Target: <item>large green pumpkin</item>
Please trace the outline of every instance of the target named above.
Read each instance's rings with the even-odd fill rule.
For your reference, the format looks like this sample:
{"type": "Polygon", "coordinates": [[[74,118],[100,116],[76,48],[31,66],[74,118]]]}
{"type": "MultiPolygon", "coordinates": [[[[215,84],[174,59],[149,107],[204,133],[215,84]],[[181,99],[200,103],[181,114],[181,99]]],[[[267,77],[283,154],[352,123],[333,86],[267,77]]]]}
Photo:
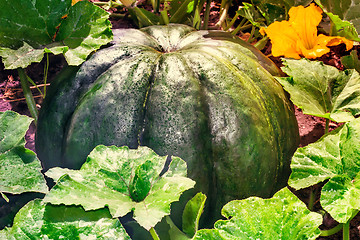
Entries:
{"type": "Polygon", "coordinates": [[[290,171],[290,160],[298,144],[298,129],[292,106],[282,88],[271,76],[279,71],[271,61],[250,45],[223,32],[215,31],[197,31],[190,27],[181,25],[147,27],[140,30],[131,29],[115,30],[114,44],[97,52],[79,68],[69,68],[53,83],[40,112],[36,142],[36,151],[46,169],[56,166],[79,168],[85,160],[90,151],[98,144],[136,147],[143,145],[150,147],[160,155],[174,155],[186,160],[188,167],[188,176],[197,181],[197,189],[207,194],[210,199],[211,209],[216,210],[218,216],[221,207],[228,201],[254,195],[267,197],[286,184],[290,171]]]}

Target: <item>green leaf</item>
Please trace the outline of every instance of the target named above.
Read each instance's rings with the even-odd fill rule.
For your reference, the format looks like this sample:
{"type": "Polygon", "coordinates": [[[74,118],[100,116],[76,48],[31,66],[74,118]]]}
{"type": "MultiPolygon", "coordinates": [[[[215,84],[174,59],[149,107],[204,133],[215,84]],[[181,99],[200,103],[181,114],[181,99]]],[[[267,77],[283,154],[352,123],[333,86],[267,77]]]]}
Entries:
{"type": "Polygon", "coordinates": [[[292,102],[297,106],[302,109],[305,114],[326,118],[338,122],[346,122],[351,120],[360,113],[360,78],[359,73],[354,70],[339,71],[334,67],[325,65],[321,62],[304,59],[298,60],[284,59],[283,62],[285,66],[281,69],[291,77],[276,78],[284,87],[287,92],[289,92],[292,102]]]}
{"type": "Polygon", "coordinates": [[[358,33],[360,32],[360,14],[359,16],[360,1],[356,0],[316,0],[316,4],[317,2],[325,11],[333,14],[339,16],[340,20],[345,20],[353,24],[353,25],[358,33]]]}
{"type": "MultiPolygon", "coordinates": [[[[184,23],[187,18],[189,17],[191,12],[188,12],[190,4],[190,8],[192,3],[194,3],[194,0],[186,0],[182,1],[170,1],[170,6],[169,13],[171,17],[170,18],[170,22],[173,23],[184,23]]],[[[192,5],[193,7],[194,5],[194,4],[192,5]]]]}
{"type": "Polygon", "coordinates": [[[350,40],[356,41],[360,41],[360,39],[358,33],[352,23],[348,22],[349,21],[341,20],[338,16],[331,13],[327,13],[332,23],[332,26],[331,35],[339,36],[344,37],[350,40]]]}
{"type": "Polygon", "coordinates": [[[177,228],[177,227],[173,222],[170,217],[171,216],[167,216],[165,217],[166,221],[167,225],[168,223],[169,228],[168,232],[170,240],[190,240],[191,238],[189,237],[183,232],[177,228]]]}
{"type": "Polygon", "coordinates": [[[58,182],[45,197],[44,201],[54,204],[81,205],[87,210],[91,210],[108,207],[113,217],[118,217],[123,216],[129,212],[133,211],[135,220],[143,227],[148,230],[161,220],[163,216],[170,214],[170,204],[178,200],[182,192],[193,187],[195,182],[186,177],[186,163],[178,157],[173,157],[168,169],[165,173],[160,176],[164,167],[167,157],[160,157],[150,149],[146,147],[140,147],[136,150],[130,150],[126,146],[118,148],[114,146],[106,147],[100,145],[93,150],[80,170],[72,170],[57,168],[51,169],[45,174],[58,182]]]}
{"type": "Polygon", "coordinates": [[[350,53],[350,55],[348,55],[341,57],[341,62],[347,70],[348,69],[354,69],[358,72],[360,73],[360,59],[359,61],[357,50],[352,50],[350,53]]]}
{"type": "Polygon", "coordinates": [[[270,199],[263,199],[256,197],[252,197],[242,200],[235,200],[228,203],[222,208],[222,215],[228,220],[220,220],[216,222],[213,229],[199,230],[193,239],[214,239],[218,240],[225,239],[295,239],[302,239],[306,240],[311,239],[315,239],[321,234],[318,228],[322,223],[322,215],[309,211],[304,203],[302,202],[286,188],[278,192],[270,199]]]}
{"type": "Polygon", "coordinates": [[[22,142],[32,120],[32,119],[26,116],[17,113],[12,111],[8,111],[4,112],[0,112],[0,153],[3,154],[8,151],[22,143],[22,142]]]}
{"type": "Polygon", "coordinates": [[[161,21],[161,17],[153,13],[142,8],[134,7],[128,9],[129,13],[131,14],[134,19],[136,19],[137,23],[140,28],[154,25],[159,25],[161,21]]]}
{"type": "Polygon", "coordinates": [[[206,199],[206,195],[200,192],[199,192],[190,200],[188,202],[185,207],[182,218],[182,225],[183,231],[187,234],[192,237],[194,236],[198,229],[200,217],[203,212],[204,207],[206,199]]]}
{"type": "Polygon", "coordinates": [[[329,179],[322,189],[320,201],[323,208],[330,213],[335,220],[342,223],[346,223],[351,217],[354,210],[360,210],[360,152],[357,150],[360,149],[360,119],[356,119],[345,124],[341,127],[333,131],[326,135],[318,141],[303,148],[299,148],[295,153],[291,165],[292,172],[288,184],[296,189],[304,188],[316,184],[325,180],[329,179]]]}
{"type": "Polygon", "coordinates": [[[85,61],[88,55],[93,51],[98,49],[103,45],[111,41],[112,35],[108,18],[109,14],[100,8],[87,1],[81,1],[71,7],[71,0],[58,1],[54,0],[19,0],[15,2],[10,0],[3,0],[0,12],[0,54],[7,69],[25,68],[33,62],[39,62],[42,60],[44,53],[64,54],[67,61],[70,65],[78,65],[85,61]]]}
{"type": "Polygon", "coordinates": [[[0,231],[0,239],[16,240],[29,239],[126,239],[130,240],[123,227],[117,219],[112,219],[107,209],[96,210],[98,211],[85,212],[81,207],[70,206],[72,207],[45,205],[41,200],[37,199],[30,202],[21,209],[20,210],[15,217],[13,226],[0,231]]]}
{"type": "Polygon", "coordinates": [[[48,189],[44,178],[41,172],[41,165],[35,153],[25,148],[25,141],[24,137],[33,119],[30,118],[11,111],[7,111],[5,112],[0,112],[0,192],[6,192],[14,194],[19,194],[25,192],[36,192],[47,193],[48,189]]]}
{"type": "Polygon", "coordinates": [[[300,5],[307,6],[312,1],[310,0],[260,0],[252,0],[253,5],[257,7],[256,8],[266,21],[266,25],[268,25],[276,21],[288,20],[288,12],[290,9],[292,7],[300,5]]]}
{"type": "Polygon", "coordinates": [[[261,14],[255,7],[254,5],[244,2],[242,7],[241,5],[237,11],[237,15],[238,14],[243,17],[250,21],[252,25],[257,26],[255,27],[260,27],[265,25],[265,20],[261,14]]]}
{"type": "Polygon", "coordinates": [[[0,192],[2,198],[7,202],[9,202],[9,198],[2,192],[0,192]]]}

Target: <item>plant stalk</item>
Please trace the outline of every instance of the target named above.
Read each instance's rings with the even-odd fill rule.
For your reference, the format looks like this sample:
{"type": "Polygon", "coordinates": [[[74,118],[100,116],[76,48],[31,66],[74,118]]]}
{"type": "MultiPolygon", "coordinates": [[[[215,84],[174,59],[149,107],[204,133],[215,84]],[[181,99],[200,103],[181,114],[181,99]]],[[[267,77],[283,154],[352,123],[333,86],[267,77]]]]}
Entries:
{"type": "Polygon", "coordinates": [[[20,79],[21,84],[26,102],[31,115],[34,119],[34,122],[36,126],[37,124],[38,116],[38,112],[34,98],[28,83],[28,78],[23,68],[17,68],[20,79]]]}
{"type": "Polygon", "coordinates": [[[110,8],[122,7],[125,5],[121,4],[117,3],[118,2],[110,1],[110,3],[108,2],[95,2],[94,0],[93,4],[102,7],[100,6],[104,6],[109,5],[110,8]]]}
{"type": "Polygon", "coordinates": [[[125,17],[125,14],[117,13],[111,13],[109,16],[109,17],[114,18],[119,18],[120,19],[125,17]]]}
{"type": "Polygon", "coordinates": [[[229,9],[232,1],[230,0],[222,0],[221,8],[220,12],[221,14],[219,20],[215,25],[219,27],[223,27],[222,26],[226,19],[228,12],[229,9]]]}
{"type": "Polygon", "coordinates": [[[359,210],[353,210],[352,216],[350,218],[344,225],[343,223],[343,240],[350,240],[350,222],[359,212],[359,210]]]}
{"type": "Polygon", "coordinates": [[[232,35],[236,35],[239,31],[242,31],[250,28],[254,25],[250,24],[248,24],[241,26],[240,24],[235,30],[231,32],[232,35]]]}
{"type": "Polygon", "coordinates": [[[351,218],[349,221],[344,224],[343,225],[343,240],[349,240],[350,238],[349,230],[350,228],[350,222],[351,218]]]}
{"type": "Polygon", "coordinates": [[[235,16],[233,17],[229,24],[225,27],[224,31],[226,31],[232,27],[239,16],[240,15],[236,12],[235,16]]]}
{"type": "Polygon", "coordinates": [[[160,240],[160,239],[156,232],[154,228],[152,226],[152,229],[151,227],[149,231],[151,235],[154,240],[160,240]]]}
{"type": "Polygon", "coordinates": [[[313,209],[316,197],[316,189],[315,187],[311,187],[310,192],[308,207],[309,210],[312,211],[313,211],[313,209]]]}
{"type": "Polygon", "coordinates": [[[163,21],[165,25],[168,25],[170,21],[169,19],[167,10],[164,10],[160,12],[162,18],[162,22],[163,21]]]}
{"type": "MultiPolygon", "coordinates": [[[[34,88],[35,87],[41,95],[42,96],[43,96],[43,92],[41,91],[39,87],[40,85],[35,84],[35,82],[27,75],[26,74],[28,82],[29,82],[34,86],[29,87],[32,88],[34,88]]],[[[43,86],[46,87],[46,85],[43,86]]]]}
{"type": "Polygon", "coordinates": [[[207,30],[208,28],[209,18],[210,14],[211,0],[206,0],[206,7],[204,15],[203,29],[207,30]]]}
{"type": "Polygon", "coordinates": [[[266,35],[265,37],[264,37],[260,40],[254,44],[255,47],[260,50],[263,50],[267,43],[269,39],[266,35]]]}
{"type": "Polygon", "coordinates": [[[44,84],[43,95],[44,99],[46,97],[46,93],[47,87],[46,87],[48,75],[49,63],[49,55],[50,54],[46,53],[46,63],[44,67],[44,84]]]}
{"type": "Polygon", "coordinates": [[[247,41],[249,43],[251,43],[253,40],[254,35],[255,31],[255,26],[252,26],[251,32],[249,37],[247,41]]]}
{"type": "Polygon", "coordinates": [[[329,126],[330,120],[328,119],[326,119],[325,130],[325,134],[329,132],[329,126]]]}
{"type": "Polygon", "coordinates": [[[327,237],[325,236],[330,236],[337,233],[344,228],[343,227],[344,224],[340,223],[342,224],[339,224],[333,228],[328,230],[321,230],[321,232],[320,236],[327,237]]]}

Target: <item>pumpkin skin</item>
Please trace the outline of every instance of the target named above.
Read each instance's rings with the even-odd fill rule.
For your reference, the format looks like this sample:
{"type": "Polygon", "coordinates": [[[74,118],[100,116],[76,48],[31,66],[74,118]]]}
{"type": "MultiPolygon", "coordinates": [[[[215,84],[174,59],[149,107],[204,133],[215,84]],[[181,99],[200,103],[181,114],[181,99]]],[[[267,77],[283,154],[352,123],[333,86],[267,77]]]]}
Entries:
{"type": "Polygon", "coordinates": [[[114,38],[113,45],[98,51],[86,62],[80,68],[70,67],[53,82],[40,112],[36,137],[36,151],[45,169],[57,166],[78,169],[83,164],[91,150],[99,144],[121,146],[126,145],[133,149],[143,145],[150,147],[158,154],[179,156],[188,163],[188,176],[197,181],[196,190],[206,193],[210,201],[210,207],[219,216],[221,207],[230,200],[254,196],[268,197],[286,184],[290,171],[290,160],[298,145],[299,137],[297,124],[292,105],[281,87],[271,75],[280,73],[275,65],[252,46],[225,33],[216,31],[197,31],[190,27],[181,25],[147,27],[140,30],[130,29],[114,30],[114,38]]]}

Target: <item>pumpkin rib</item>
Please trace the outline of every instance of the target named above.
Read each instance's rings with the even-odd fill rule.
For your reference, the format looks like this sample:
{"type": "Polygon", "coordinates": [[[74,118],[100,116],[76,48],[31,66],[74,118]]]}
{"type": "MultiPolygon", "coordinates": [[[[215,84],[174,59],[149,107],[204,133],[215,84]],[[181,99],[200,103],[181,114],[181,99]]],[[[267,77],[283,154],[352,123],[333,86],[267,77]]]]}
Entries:
{"type": "MultiPolygon", "coordinates": [[[[287,124],[294,124],[288,128],[291,129],[297,129],[297,122],[288,120],[295,117],[288,114],[293,112],[293,108],[285,98],[280,94],[284,94],[283,90],[279,83],[273,79],[269,73],[261,66],[252,69],[251,66],[257,64],[257,61],[251,56],[237,51],[227,52],[221,47],[219,47],[215,50],[225,54],[225,60],[230,62],[230,55],[234,55],[238,60],[234,61],[234,59],[231,60],[231,64],[237,68],[239,73],[247,75],[250,81],[255,83],[259,87],[258,91],[262,92],[260,96],[266,96],[268,100],[262,97],[264,103],[267,103],[267,108],[269,110],[264,112],[268,115],[272,115],[267,118],[270,119],[277,119],[277,121],[268,121],[273,127],[274,136],[276,136],[276,146],[280,148],[278,152],[279,176],[285,176],[290,173],[290,169],[288,166],[290,159],[286,162],[282,157],[287,156],[294,151],[293,143],[285,142],[281,140],[290,133],[284,131],[283,126],[287,124]],[[278,116],[285,116],[281,118],[278,116]]],[[[288,181],[285,177],[278,186],[283,186],[288,181]]],[[[202,51],[206,53],[211,54],[211,51],[203,49],[198,49],[198,51],[202,51]]],[[[212,54],[214,57],[218,57],[222,54],[212,54]]],[[[291,133],[296,135],[296,132],[291,133]]],[[[230,42],[231,45],[235,43],[230,42]]],[[[280,187],[274,187],[277,189],[280,187]]]]}
{"type": "MultiPolygon", "coordinates": [[[[85,150],[81,156],[77,156],[77,159],[86,159],[87,153],[91,151],[93,146],[100,144],[111,145],[127,145],[131,148],[138,148],[138,136],[142,126],[144,109],[143,104],[145,100],[149,85],[153,67],[156,63],[152,59],[159,54],[155,52],[148,52],[142,56],[135,57],[115,64],[107,70],[106,74],[102,74],[92,85],[87,94],[82,97],[75,111],[73,112],[71,121],[66,133],[67,137],[64,147],[63,156],[64,161],[68,163],[73,162],[73,155],[81,149],[85,150]],[[88,131],[88,129],[98,129],[98,131],[88,131]],[[116,112],[116,114],[105,114],[108,112],[116,112]],[[118,105],[117,102],[122,102],[126,104],[118,105]],[[75,124],[81,121],[81,125],[75,124]]],[[[74,167],[79,168],[82,164],[78,161],[74,167]]]]}
{"type": "MultiPolygon", "coordinates": [[[[218,153],[215,155],[225,157],[219,157],[224,160],[217,162],[218,167],[223,166],[221,169],[216,172],[221,172],[222,177],[226,179],[234,185],[242,181],[247,183],[239,186],[242,189],[233,189],[229,191],[223,191],[231,195],[234,198],[242,198],[247,196],[249,192],[253,192],[258,191],[255,189],[261,189],[264,194],[264,187],[255,176],[262,175],[258,171],[259,168],[271,173],[272,178],[273,177],[272,181],[276,181],[274,174],[275,169],[271,169],[272,163],[266,168],[260,165],[256,166],[253,166],[254,162],[253,160],[249,162],[247,168],[245,159],[251,160],[252,159],[257,159],[256,163],[260,164],[265,160],[259,161],[259,156],[252,156],[252,154],[257,154],[257,152],[252,152],[250,147],[246,152],[247,146],[245,145],[252,146],[258,142],[262,138],[266,138],[257,135],[266,133],[267,139],[272,138],[273,132],[269,130],[265,131],[261,130],[251,129],[244,130],[244,129],[250,127],[246,124],[242,127],[239,127],[233,130],[243,136],[249,135],[254,136],[253,138],[245,137],[249,141],[239,143],[233,142],[232,144],[231,139],[227,140],[226,148],[228,152],[218,153]],[[242,164],[238,174],[233,171],[239,167],[236,166],[227,166],[226,159],[233,159],[233,157],[243,159],[238,161],[243,163],[242,164]],[[226,174],[225,168],[229,169],[232,174],[226,174]],[[236,178],[239,180],[235,183],[231,180],[236,178]],[[240,157],[238,154],[246,155],[248,157],[240,157]],[[229,149],[233,149],[234,153],[229,153],[229,149]],[[241,153],[237,152],[242,148],[244,148],[241,153]],[[238,191],[245,195],[238,195],[238,191]],[[235,154],[237,155],[232,157],[229,154],[235,154]],[[248,131],[253,131],[253,133],[245,133],[248,131]],[[250,182],[248,178],[252,179],[252,183],[250,182]],[[243,179],[244,175],[248,179],[243,179]],[[241,146],[237,145],[241,143],[241,146]],[[253,170],[254,172],[250,174],[253,170]]],[[[241,74],[234,70],[233,66],[229,64],[224,64],[224,61],[218,60],[218,64],[213,63],[215,58],[208,52],[202,52],[202,56],[207,55],[212,57],[203,59],[198,63],[203,64],[214,64],[214,67],[208,67],[210,68],[203,67],[203,75],[207,76],[211,70],[208,69],[216,69],[216,72],[221,72],[225,75],[222,79],[220,76],[214,76],[213,82],[221,82],[221,84],[228,84],[229,88],[221,87],[221,89],[225,89],[225,92],[221,93],[221,95],[228,95],[233,103],[230,103],[229,107],[223,104],[228,97],[222,100],[218,100],[215,102],[209,99],[207,101],[209,104],[220,105],[219,109],[224,110],[228,108],[231,109],[235,109],[237,113],[233,120],[246,123],[250,121],[250,119],[246,120],[237,118],[240,116],[248,118],[250,110],[255,114],[253,120],[265,122],[262,125],[260,122],[253,124],[256,126],[261,126],[267,123],[266,127],[269,126],[269,119],[264,119],[262,112],[266,111],[266,107],[263,103],[264,99],[257,97],[259,109],[255,111],[253,110],[255,106],[254,98],[251,98],[251,105],[246,106],[241,98],[243,92],[249,92],[249,90],[254,92],[254,94],[258,95],[259,93],[255,93],[254,89],[258,89],[258,86],[254,85],[251,81],[249,82],[248,76],[241,74]],[[234,79],[233,82],[225,83],[229,81],[224,79],[234,79]],[[235,83],[239,79],[241,79],[242,83],[235,83]],[[231,77],[228,73],[236,74],[231,77]],[[222,66],[224,66],[224,70],[220,70],[222,66]],[[240,104],[238,108],[235,103],[240,104]],[[247,112],[241,113],[244,109],[247,112]],[[208,60],[212,58],[212,61],[208,60]],[[241,90],[238,92],[235,90],[241,90]]],[[[219,189],[228,187],[231,188],[230,184],[224,184],[225,180],[221,181],[223,186],[219,186],[219,189]]],[[[221,141],[223,140],[216,140],[218,143],[214,146],[222,146],[221,141]]],[[[216,88],[213,92],[218,93],[214,96],[217,98],[220,97],[216,88]]],[[[226,127],[230,123],[224,122],[222,126],[226,127]]],[[[216,137],[218,133],[212,131],[212,135],[216,137]]],[[[266,192],[272,192],[272,189],[267,188],[266,192]]],[[[187,59],[191,61],[192,57],[187,55],[187,59]]],[[[194,64],[190,64],[200,69],[202,68],[194,64]]],[[[231,125],[237,126],[237,123],[232,122],[231,125]]],[[[269,144],[273,147],[276,147],[276,144],[269,144]]],[[[219,116],[218,119],[221,118],[226,119],[228,118],[219,116]]],[[[236,139],[243,139],[239,135],[236,139]]],[[[209,82],[210,77],[206,77],[209,82]]],[[[233,111],[228,110],[229,114],[233,111]]],[[[216,125],[218,121],[214,120],[216,125]]],[[[266,152],[267,156],[269,153],[267,150],[266,152]]],[[[277,159],[274,155],[272,158],[277,159]]],[[[207,87],[204,83],[203,87],[207,87]]],[[[213,129],[215,127],[209,126],[213,129]]],[[[232,163],[235,161],[228,161],[232,163]]],[[[219,193],[218,196],[223,195],[219,193]]],[[[219,110],[213,110],[214,112],[219,110]]],[[[262,178],[266,179],[266,176],[262,178]]],[[[272,185],[269,182],[267,184],[272,185]]]]}
{"type": "MultiPolygon", "coordinates": [[[[183,57],[176,52],[163,54],[158,64],[149,96],[148,101],[145,120],[144,131],[141,137],[142,141],[141,145],[144,145],[154,149],[157,154],[162,155],[179,156],[187,162],[188,170],[188,176],[196,181],[195,190],[188,191],[182,198],[186,198],[194,195],[198,190],[208,194],[212,180],[212,170],[209,162],[211,154],[210,142],[206,140],[210,138],[209,134],[206,114],[204,112],[204,105],[201,99],[201,87],[198,80],[191,70],[184,62],[183,57]]],[[[174,203],[175,215],[181,216],[186,200],[174,203]]],[[[181,227],[181,218],[173,221],[181,227]]]]}
{"type": "MultiPolygon", "coordinates": [[[[177,146],[184,147],[183,144],[189,144],[189,136],[186,135],[189,128],[198,129],[197,125],[203,125],[202,121],[205,121],[206,116],[196,116],[202,108],[197,93],[200,89],[198,83],[190,70],[183,65],[179,68],[180,64],[175,64],[173,61],[182,62],[183,58],[175,53],[163,54],[162,58],[159,62],[158,68],[156,72],[149,96],[147,107],[145,125],[144,129],[146,129],[142,136],[142,144],[150,147],[156,149],[158,154],[163,155],[174,155],[181,154],[186,161],[188,160],[177,146]],[[188,116],[197,113],[191,118],[188,116]],[[165,128],[161,126],[168,126],[165,128]],[[186,120],[191,119],[192,121],[186,120]]],[[[201,137],[197,134],[193,134],[192,139],[201,137]]],[[[191,163],[189,169],[193,168],[191,163]]]]}

